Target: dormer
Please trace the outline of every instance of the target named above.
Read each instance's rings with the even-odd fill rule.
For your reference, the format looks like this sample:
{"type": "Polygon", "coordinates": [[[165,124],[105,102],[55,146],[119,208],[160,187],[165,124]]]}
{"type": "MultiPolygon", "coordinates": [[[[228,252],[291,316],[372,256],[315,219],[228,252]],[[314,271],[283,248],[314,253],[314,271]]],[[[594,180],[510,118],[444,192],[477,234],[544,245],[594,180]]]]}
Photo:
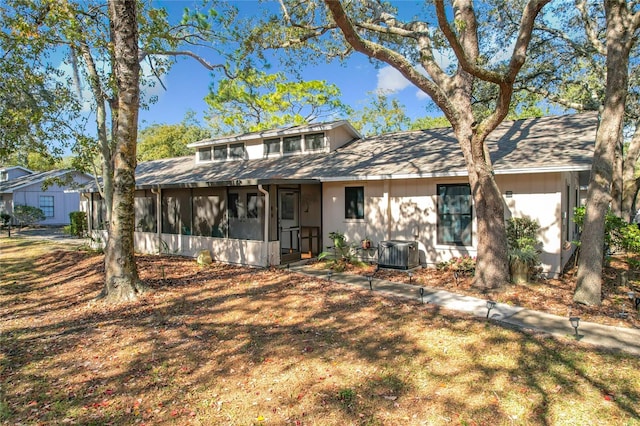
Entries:
{"type": "Polygon", "coordinates": [[[228,161],[249,160],[321,153],[328,153],[355,139],[360,139],[361,135],[345,120],[327,123],[311,124],[280,129],[269,130],[200,141],[187,145],[196,150],[196,163],[204,163],[228,161]]]}

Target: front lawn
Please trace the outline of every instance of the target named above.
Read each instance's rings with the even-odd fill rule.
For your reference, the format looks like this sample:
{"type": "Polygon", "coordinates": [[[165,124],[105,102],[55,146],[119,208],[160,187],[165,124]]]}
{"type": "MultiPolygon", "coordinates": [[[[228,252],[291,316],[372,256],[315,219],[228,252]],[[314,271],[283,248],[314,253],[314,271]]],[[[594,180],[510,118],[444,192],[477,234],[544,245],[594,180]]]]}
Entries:
{"type": "Polygon", "coordinates": [[[546,336],[507,329],[486,321],[410,301],[390,299],[369,291],[277,270],[257,270],[216,264],[201,269],[194,260],[176,257],[138,256],[140,276],[152,290],[136,302],[110,307],[94,300],[102,288],[103,257],[78,251],[59,250],[33,241],[0,238],[0,390],[0,421],[4,424],[49,424],[340,425],[351,424],[382,425],[640,424],[640,357],[608,353],[568,340],[560,342],[546,336]]]}

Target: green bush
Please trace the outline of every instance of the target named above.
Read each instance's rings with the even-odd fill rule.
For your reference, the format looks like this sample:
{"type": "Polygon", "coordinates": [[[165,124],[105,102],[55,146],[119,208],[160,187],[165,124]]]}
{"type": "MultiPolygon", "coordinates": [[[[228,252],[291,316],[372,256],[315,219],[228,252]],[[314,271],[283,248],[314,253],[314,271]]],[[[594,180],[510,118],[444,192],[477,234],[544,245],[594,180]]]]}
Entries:
{"type": "Polygon", "coordinates": [[[508,245],[510,262],[520,261],[526,264],[530,267],[536,266],[539,262],[539,256],[542,244],[537,237],[540,227],[539,222],[527,217],[514,217],[507,220],[506,227],[507,241],[508,245]]]}
{"type": "Polygon", "coordinates": [[[69,234],[75,236],[82,238],[86,236],[88,230],[86,213],[82,211],[74,211],[69,214],[70,220],[69,230],[69,234]]]}
{"type": "Polygon", "coordinates": [[[39,208],[31,206],[23,205],[17,205],[14,209],[14,219],[18,222],[20,226],[27,226],[32,225],[38,222],[46,219],[44,212],[39,208]]]}
{"type": "MultiPolygon", "coordinates": [[[[608,211],[605,220],[605,232],[604,236],[605,250],[605,254],[611,248],[621,249],[629,253],[640,254],[640,230],[636,224],[629,224],[623,219],[608,211]]],[[[577,207],[574,211],[574,221],[582,231],[586,212],[585,207],[577,207]]]]}
{"type": "Polygon", "coordinates": [[[6,213],[1,213],[0,216],[0,225],[4,226],[8,226],[12,216],[6,213]]]}

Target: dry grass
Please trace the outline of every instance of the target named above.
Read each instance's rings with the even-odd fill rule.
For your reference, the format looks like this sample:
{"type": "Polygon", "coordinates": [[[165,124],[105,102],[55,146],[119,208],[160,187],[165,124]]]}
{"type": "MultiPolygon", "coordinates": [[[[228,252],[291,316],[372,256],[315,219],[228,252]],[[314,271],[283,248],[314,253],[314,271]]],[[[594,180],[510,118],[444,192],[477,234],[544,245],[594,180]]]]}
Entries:
{"type": "Polygon", "coordinates": [[[408,301],[388,299],[368,291],[275,270],[257,270],[219,265],[199,269],[193,260],[174,257],[139,256],[140,276],[152,290],[137,302],[110,307],[94,301],[101,288],[102,257],[75,251],[52,250],[46,245],[15,239],[0,239],[1,369],[0,420],[5,424],[58,424],[331,425],[359,424],[385,425],[640,424],[640,358],[603,352],[569,341],[561,342],[539,335],[501,328],[492,323],[408,301]]]}

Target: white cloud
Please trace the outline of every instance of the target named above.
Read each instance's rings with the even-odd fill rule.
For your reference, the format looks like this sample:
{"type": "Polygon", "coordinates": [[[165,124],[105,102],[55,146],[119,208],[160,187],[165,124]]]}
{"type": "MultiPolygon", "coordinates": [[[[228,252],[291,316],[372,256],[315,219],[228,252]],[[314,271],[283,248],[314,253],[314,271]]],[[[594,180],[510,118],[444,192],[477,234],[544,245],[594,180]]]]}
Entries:
{"type": "Polygon", "coordinates": [[[386,66],[378,70],[377,77],[377,83],[376,92],[389,94],[399,92],[412,84],[396,69],[390,66],[386,66]]]}

